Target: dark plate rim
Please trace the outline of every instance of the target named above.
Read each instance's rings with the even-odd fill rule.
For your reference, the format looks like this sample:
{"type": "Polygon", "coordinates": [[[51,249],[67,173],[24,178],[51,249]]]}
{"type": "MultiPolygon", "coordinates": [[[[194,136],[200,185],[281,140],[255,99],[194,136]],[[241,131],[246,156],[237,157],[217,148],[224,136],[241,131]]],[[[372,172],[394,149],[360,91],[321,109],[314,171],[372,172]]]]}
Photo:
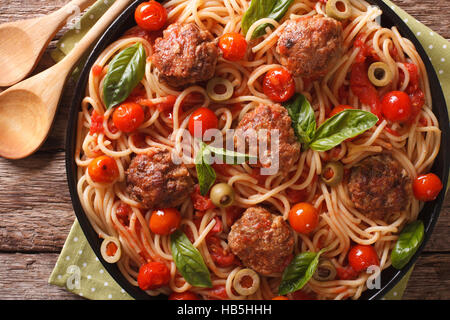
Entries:
{"type": "MultiPolygon", "coordinates": [[[[69,113],[69,120],[66,135],[66,171],[69,189],[74,210],[79,223],[92,249],[106,270],[119,285],[132,297],[136,299],[165,299],[166,297],[162,295],[155,297],[149,296],[143,291],[128,282],[115,264],[110,264],[104,261],[100,252],[100,239],[92,227],[82,208],[77,192],[77,167],[74,160],[77,122],[77,113],[84,94],[90,69],[97,57],[107,46],[121,35],[132,16],[135,9],[142,0],[135,0],[108,28],[94,46],[85,64],[81,69],[81,73],[76,85],[69,113]]],[[[382,20],[382,25],[396,25],[402,35],[413,42],[427,69],[433,101],[433,111],[437,117],[442,131],[441,147],[432,171],[438,175],[446,187],[448,178],[450,162],[450,148],[449,137],[450,133],[446,103],[437,75],[424,49],[413,33],[399,16],[386,4],[381,0],[368,0],[379,7],[383,11],[382,20]],[[441,163],[437,168],[438,158],[441,163]]],[[[364,290],[360,299],[372,300],[381,298],[395,286],[408,272],[415,263],[431,235],[438,218],[446,194],[442,191],[436,200],[426,204],[420,213],[419,218],[423,217],[427,218],[425,222],[425,237],[420,247],[406,266],[400,270],[396,270],[392,266],[384,270],[381,275],[381,289],[364,290]]]]}

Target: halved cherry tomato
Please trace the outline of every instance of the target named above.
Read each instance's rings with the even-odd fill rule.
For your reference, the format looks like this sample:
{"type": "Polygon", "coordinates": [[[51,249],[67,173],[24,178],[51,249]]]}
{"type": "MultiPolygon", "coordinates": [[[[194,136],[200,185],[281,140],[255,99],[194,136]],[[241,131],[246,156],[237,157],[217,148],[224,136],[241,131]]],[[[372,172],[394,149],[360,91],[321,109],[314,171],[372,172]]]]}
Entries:
{"type": "Polygon", "coordinates": [[[305,202],[302,202],[297,204],[292,207],[289,213],[288,220],[292,228],[297,232],[304,234],[308,234],[312,231],[317,227],[319,221],[319,217],[318,210],[313,206],[309,203],[305,202]]]}
{"type": "Polygon", "coordinates": [[[208,290],[207,294],[210,299],[228,300],[229,299],[228,295],[226,291],[225,285],[214,285],[213,288],[208,290]]]}
{"type": "Polygon", "coordinates": [[[292,299],[295,300],[318,300],[311,295],[301,290],[298,290],[292,293],[292,299]]]}
{"type": "Polygon", "coordinates": [[[123,225],[128,226],[130,221],[129,218],[132,212],[132,211],[131,207],[127,204],[123,202],[121,202],[117,208],[116,211],[116,215],[119,220],[123,225]]]}
{"type": "Polygon", "coordinates": [[[223,268],[231,266],[235,264],[236,264],[236,259],[233,253],[224,249],[220,243],[220,239],[216,236],[211,236],[206,238],[206,243],[212,259],[219,267],[223,267],[223,268]]]}
{"type": "Polygon", "coordinates": [[[136,9],[135,14],[135,19],[138,26],[145,30],[150,31],[155,31],[161,29],[165,24],[167,20],[167,12],[165,8],[161,4],[156,1],[150,1],[148,2],[144,2],[139,5],[136,9]]]}
{"type": "Polygon", "coordinates": [[[149,262],[149,263],[142,265],[139,271],[138,275],[137,280],[139,287],[143,290],[153,290],[161,287],[168,284],[170,279],[170,271],[166,265],[160,262],[149,262]]]}
{"type": "Polygon", "coordinates": [[[275,102],[283,102],[288,100],[294,95],[295,91],[295,83],[291,73],[287,70],[281,67],[275,68],[267,72],[264,78],[263,83],[263,91],[266,96],[270,99],[275,102]]]}
{"type": "Polygon", "coordinates": [[[103,71],[103,67],[99,65],[94,65],[92,68],[92,72],[94,76],[98,76],[101,75],[102,71],[103,71]]]}
{"type": "Polygon", "coordinates": [[[368,267],[374,265],[379,266],[379,259],[375,250],[373,246],[367,245],[358,245],[353,246],[350,250],[348,254],[348,261],[353,270],[357,272],[365,271],[368,267]]]}
{"type": "Polygon", "coordinates": [[[151,231],[156,234],[163,235],[167,235],[173,233],[179,226],[181,219],[181,214],[177,209],[173,208],[166,208],[153,211],[149,222],[149,226],[151,231]]]}
{"type": "Polygon", "coordinates": [[[91,122],[90,129],[89,133],[92,135],[95,133],[103,133],[103,123],[104,117],[100,115],[94,110],[92,113],[91,118],[91,122]]]}
{"type": "Polygon", "coordinates": [[[337,274],[338,279],[343,280],[353,280],[357,278],[359,274],[359,272],[356,272],[350,265],[345,267],[340,267],[336,268],[337,274]]]}
{"type": "Polygon", "coordinates": [[[331,117],[345,110],[350,109],[355,109],[354,107],[347,105],[339,105],[332,109],[329,115],[329,117],[331,117]]]}
{"type": "Polygon", "coordinates": [[[198,295],[194,293],[189,291],[179,293],[175,292],[169,295],[168,300],[199,300],[199,299],[198,295]]]}
{"type": "Polygon", "coordinates": [[[129,133],[134,131],[143,123],[145,118],[145,114],[143,108],[139,104],[132,102],[128,102],[120,105],[114,110],[113,115],[113,121],[116,128],[123,132],[129,133]]]}
{"type": "Polygon", "coordinates": [[[90,162],[88,166],[88,171],[89,175],[94,182],[103,183],[110,183],[114,181],[118,178],[119,174],[119,170],[116,161],[112,158],[108,156],[99,156],[90,162]]]}
{"type": "Polygon", "coordinates": [[[412,113],[412,106],[410,97],[404,92],[398,91],[393,91],[386,94],[383,98],[381,103],[382,105],[382,113],[385,118],[390,121],[397,122],[406,122],[411,117],[412,113]]]}
{"type": "Polygon", "coordinates": [[[218,119],[215,113],[211,110],[205,107],[201,107],[194,111],[191,116],[189,120],[188,127],[191,135],[197,138],[201,138],[208,129],[216,129],[218,126],[218,119]]]}
{"type": "Polygon", "coordinates": [[[422,175],[416,178],[413,183],[413,189],[414,195],[418,200],[423,201],[431,201],[436,199],[443,187],[443,185],[439,177],[432,173],[427,173],[429,174],[422,175]]]}
{"type": "Polygon", "coordinates": [[[247,48],[247,43],[244,36],[242,34],[234,32],[230,32],[223,35],[219,38],[218,46],[222,51],[224,59],[231,61],[237,61],[243,59],[245,55],[247,48]]]}
{"type": "Polygon", "coordinates": [[[206,211],[206,210],[215,208],[215,206],[212,202],[210,198],[207,196],[203,196],[200,194],[200,190],[199,185],[195,185],[194,190],[194,191],[191,195],[191,200],[193,203],[194,209],[200,211],[206,211]]]}

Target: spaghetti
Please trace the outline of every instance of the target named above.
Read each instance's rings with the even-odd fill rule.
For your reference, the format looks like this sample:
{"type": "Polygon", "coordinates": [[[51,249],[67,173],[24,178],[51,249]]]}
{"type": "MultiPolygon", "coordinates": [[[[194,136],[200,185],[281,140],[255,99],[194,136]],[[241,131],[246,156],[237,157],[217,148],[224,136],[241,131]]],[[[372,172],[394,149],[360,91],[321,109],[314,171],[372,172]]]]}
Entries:
{"type": "MultiPolygon", "coordinates": [[[[242,266],[220,267],[213,261],[205,239],[219,219],[224,229],[219,235],[221,247],[227,248],[227,235],[230,230],[230,211],[225,208],[209,208],[201,218],[200,223],[194,223],[195,211],[190,197],[178,207],[182,217],[179,229],[189,230],[193,238],[193,246],[198,249],[211,274],[213,289],[193,287],[178,272],[171,251],[170,236],[154,234],[148,227],[151,211],[142,210],[141,204],[130,197],[126,190],[125,174],[134,154],[145,154],[157,146],[179,154],[193,178],[197,176],[193,157],[182,153],[182,149],[187,147],[194,150],[194,145],[186,146],[183,136],[193,109],[183,110],[183,101],[193,96],[201,97],[197,106],[207,107],[214,111],[219,120],[218,126],[222,134],[235,127],[236,123],[260,104],[274,104],[263,92],[261,78],[269,70],[281,66],[276,47],[277,40],[287,21],[307,16],[326,15],[324,1],[295,0],[280,21],[264,18],[253,23],[245,36],[250,46],[243,60],[229,61],[219,57],[214,76],[226,79],[227,94],[231,85],[234,91],[232,98],[223,99],[216,93],[219,104],[211,100],[205,87],[198,85],[191,85],[184,89],[173,88],[158,80],[158,71],[148,58],[146,64],[144,77],[140,84],[147,106],[147,113],[144,121],[135,132],[125,133],[111,126],[113,108],[106,109],[102,92],[103,82],[111,60],[119,51],[141,42],[148,57],[153,54],[152,39],[137,32],[130,32],[107,47],[97,59],[90,75],[78,120],[75,160],[78,167],[78,194],[85,212],[96,232],[106,242],[101,254],[106,255],[107,244],[114,244],[113,257],[106,261],[115,262],[127,280],[136,286],[140,266],[148,261],[160,261],[170,269],[169,285],[146,291],[150,296],[191,291],[204,298],[222,297],[217,289],[222,288],[229,299],[271,299],[276,295],[281,276],[259,276],[252,270],[242,266]],[[95,183],[87,170],[90,163],[101,154],[113,158],[117,166],[118,178],[112,183],[95,183]],[[168,96],[176,96],[170,112],[159,110],[158,104],[166,102],[168,96]],[[267,23],[266,35],[254,40],[250,39],[255,29],[267,23]],[[236,275],[253,277],[254,281],[246,289],[236,280],[236,275]],[[99,131],[89,133],[94,121],[93,112],[101,117],[99,131]],[[126,211],[127,221],[121,218],[126,211]],[[239,104],[241,108],[232,108],[239,104]]],[[[364,48],[370,48],[389,69],[392,76],[391,85],[379,89],[380,95],[393,90],[405,91],[412,78],[408,64],[417,66],[419,88],[423,91],[425,103],[415,121],[409,125],[393,124],[381,119],[373,128],[327,152],[302,151],[298,161],[285,175],[277,174],[260,179],[249,164],[224,166],[217,174],[217,180],[233,187],[235,194],[235,206],[243,209],[260,204],[270,204],[286,221],[293,204],[288,193],[303,192],[304,200],[320,211],[318,227],[311,234],[294,233],[294,254],[328,248],[322,255],[338,269],[346,266],[348,253],[353,243],[373,246],[379,258],[379,270],[372,274],[361,272],[356,278],[319,281],[315,276],[301,290],[320,299],[358,299],[366,288],[366,282],[378,276],[381,271],[391,265],[390,253],[403,227],[416,219],[424,203],[412,197],[405,211],[391,214],[384,220],[369,217],[354,207],[345,182],[331,188],[319,179],[325,164],[328,160],[341,161],[345,171],[364,158],[388,150],[401,165],[411,180],[430,169],[440,147],[440,132],[437,119],[433,113],[429,84],[425,67],[411,41],[402,37],[395,26],[391,29],[381,27],[375,20],[383,13],[363,0],[349,0],[352,14],[343,27],[343,55],[321,79],[312,81],[298,77],[294,78],[296,92],[301,93],[311,102],[318,126],[325,122],[332,107],[345,104],[370,112],[370,106],[364,103],[349,89],[351,68],[364,48]]],[[[216,39],[227,32],[242,33],[241,26],[242,18],[251,3],[246,0],[171,0],[163,3],[168,12],[168,23],[195,23],[201,30],[209,30],[216,39]]]]}

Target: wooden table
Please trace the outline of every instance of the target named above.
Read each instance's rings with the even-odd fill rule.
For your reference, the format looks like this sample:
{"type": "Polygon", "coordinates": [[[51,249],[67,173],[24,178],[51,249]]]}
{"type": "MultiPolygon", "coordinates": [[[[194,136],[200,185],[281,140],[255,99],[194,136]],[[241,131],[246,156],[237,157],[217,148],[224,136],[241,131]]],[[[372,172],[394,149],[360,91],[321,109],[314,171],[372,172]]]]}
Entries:
{"type": "MultiPolygon", "coordinates": [[[[47,283],[49,277],[75,217],[72,208],[66,179],[64,158],[65,154],[64,144],[69,104],[72,96],[66,93],[63,97],[54,126],[47,141],[37,153],[26,159],[13,161],[0,158],[0,299],[79,299],[79,297],[60,288],[47,283]]],[[[405,299],[450,299],[450,246],[449,237],[450,215],[450,197],[448,195],[434,233],[417,263],[405,294],[405,299]]],[[[450,4],[449,0],[395,0],[397,4],[428,26],[446,38],[450,39],[450,23],[448,19],[450,4]]],[[[0,23],[47,14],[65,4],[69,0],[0,0],[0,23]]],[[[53,64],[48,52],[54,48],[53,42],[45,54],[36,71],[41,71],[53,64]]],[[[63,30],[56,35],[56,40],[63,34],[63,30]]],[[[69,93],[74,83],[69,83],[69,93]]]]}

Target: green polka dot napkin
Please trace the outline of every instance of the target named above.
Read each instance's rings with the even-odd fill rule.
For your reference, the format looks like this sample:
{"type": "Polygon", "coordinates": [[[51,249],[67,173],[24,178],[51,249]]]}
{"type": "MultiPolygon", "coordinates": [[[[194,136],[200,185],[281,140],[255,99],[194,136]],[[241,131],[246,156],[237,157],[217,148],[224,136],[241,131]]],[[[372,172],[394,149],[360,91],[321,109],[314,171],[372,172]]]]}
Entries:
{"type": "MultiPolygon", "coordinates": [[[[112,278],[106,271],[90,247],[77,221],[75,221],[52,273],[49,279],[49,283],[65,288],[74,293],[89,299],[110,299],[119,300],[132,299],[112,278]]],[[[399,15],[416,35],[428,54],[438,75],[447,100],[447,105],[450,105],[450,43],[419,22],[389,1],[384,1],[399,15]]],[[[66,55],[100,16],[104,13],[115,0],[98,0],[83,16],[78,24],[79,28],[68,31],[60,40],[57,45],[57,49],[52,53],[53,60],[58,61],[66,55]]],[[[407,274],[383,299],[392,300],[397,300],[401,299],[411,273],[412,268],[407,274]]]]}

